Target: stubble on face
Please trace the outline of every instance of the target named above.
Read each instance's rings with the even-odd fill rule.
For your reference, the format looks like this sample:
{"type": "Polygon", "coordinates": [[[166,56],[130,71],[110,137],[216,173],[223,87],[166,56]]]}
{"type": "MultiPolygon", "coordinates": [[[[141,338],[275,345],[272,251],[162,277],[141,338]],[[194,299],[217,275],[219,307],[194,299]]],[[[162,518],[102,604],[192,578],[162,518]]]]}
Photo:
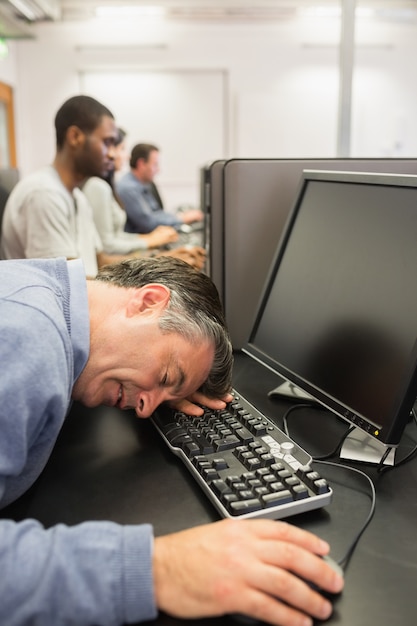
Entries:
{"type": "Polygon", "coordinates": [[[76,167],[82,177],[87,178],[93,176],[97,176],[101,177],[107,174],[114,166],[113,158],[114,147],[117,136],[117,131],[115,121],[111,118],[107,116],[103,116],[100,123],[93,132],[85,135],[85,140],[76,158],[76,167]]]}

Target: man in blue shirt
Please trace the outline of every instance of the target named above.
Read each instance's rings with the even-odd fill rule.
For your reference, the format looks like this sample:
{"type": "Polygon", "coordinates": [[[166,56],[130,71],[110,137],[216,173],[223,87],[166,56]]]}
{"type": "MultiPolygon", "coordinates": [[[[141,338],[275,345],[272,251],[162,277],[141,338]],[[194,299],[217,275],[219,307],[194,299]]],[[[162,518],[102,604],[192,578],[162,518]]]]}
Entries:
{"type": "MultiPolygon", "coordinates": [[[[232,351],[216,289],[210,279],[184,262],[166,256],[159,259],[136,259],[102,268],[95,280],[86,280],[81,260],[47,259],[4,261],[0,262],[0,360],[2,367],[0,382],[0,506],[16,501],[36,480],[47,462],[73,399],[93,408],[100,404],[135,410],[138,418],[148,418],[161,402],[167,402],[191,414],[201,415],[200,403],[215,408],[223,408],[231,383],[232,351]]],[[[151,525],[121,525],[105,521],[93,521],[69,527],[60,524],[46,530],[32,518],[19,522],[0,519],[0,623],[8,626],[119,625],[154,619],[159,609],[182,619],[237,612],[250,614],[279,625],[312,624],[309,615],[325,619],[331,612],[331,604],[300,579],[310,579],[320,587],[336,593],[344,583],[318,556],[327,553],[329,546],[311,534],[289,525],[267,520],[238,521],[226,520],[154,539],[151,525]]]]}
{"type": "Polygon", "coordinates": [[[163,210],[159,196],[155,191],[154,178],[159,170],[159,150],[155,145],[142,143],[134,146],[131,152],[130,163],[130,171],[124,175],[116,185],[118,195],[122,202],[127,214],[127,219],[125,228],[126,232],[143,233],[148,233],[160,225],[168,225],[179,229],[182,225],[204,220],[203,213],[199,210],[195,209],[174,213],[163,210]]]}

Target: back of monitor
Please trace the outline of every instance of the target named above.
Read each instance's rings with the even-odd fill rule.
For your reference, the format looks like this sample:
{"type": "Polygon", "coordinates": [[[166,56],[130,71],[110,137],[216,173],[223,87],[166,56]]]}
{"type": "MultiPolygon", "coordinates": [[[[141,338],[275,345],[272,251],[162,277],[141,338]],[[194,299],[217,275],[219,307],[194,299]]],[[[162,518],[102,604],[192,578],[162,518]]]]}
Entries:
{"type": "Polygon", "coordinates": [[[205,230],[206,232],[205,243],[207,253],[206,268],[206,272],[213,280],[218,290],[223,303],[224,303],[224,265],[223,261],[224,253],[224,240],[223,242],[224,228],[223,195],[223,171],[226,160],[218,160],[202,168],[201,173],[201,207],[205,215],[205,230]]]}

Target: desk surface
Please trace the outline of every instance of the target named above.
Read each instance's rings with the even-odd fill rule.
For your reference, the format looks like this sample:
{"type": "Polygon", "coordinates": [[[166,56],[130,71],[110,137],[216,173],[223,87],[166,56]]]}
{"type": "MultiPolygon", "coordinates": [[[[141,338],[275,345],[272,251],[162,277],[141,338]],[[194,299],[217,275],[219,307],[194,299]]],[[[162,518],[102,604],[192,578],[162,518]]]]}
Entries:
{"type": "MultiPolygon", "coordinates": [[[[47,467],[40,479],[26,495],[2,513],[18,519],[31,516],[48,526],[61,522],[71,525],[87,520],[107,519],[126,524],[148,522],[153,523],[157,536],[218,519],[218,513],[203,494],[181,462],[168,450],[149,421],[137,419],[133,413],[106,408],[88,409],[75,404],[67,420],[47,467]]],[[[374,479],[377,493],[377,503],[374,518],[358,543],[347,570],[345,590],[336,602],[333,617],[326,623],[350,626],[408,626],[414,623],[417,612],[417,542],[416,531],[417,509],[417,459],[378,476],[374,469],[361,467],[374,479]]],[[[366,480],[344,469],[320,466],[319,471],[331,482],[335,497],[327,508],[292,517],[290,522],[315,532],[331,543],[333,557],[338,559],[344,555],[367,516],[370,508],[370,490],[366,480]]],[[[347,425],[323,410],[301,409],[293,414],[290,423],[290,435],[313,455],[324,454],[335,447],[347,425]]],[[[267,392],[279,384],[277,377],[244,355],[236,355],[234,386],[268,415],[275,417],[279,426],[288,402],[268,399],[267,392]]],[[[226,618],[186,621],[191,626],[219,626],[226,623],[226,618]]],[[[405,445],[410,448],[417,436],[415,428],[411,423],[405,434],[405,445]]],[[[162,614],[154,624],[175,626],[181,622],[162,614]]]]}

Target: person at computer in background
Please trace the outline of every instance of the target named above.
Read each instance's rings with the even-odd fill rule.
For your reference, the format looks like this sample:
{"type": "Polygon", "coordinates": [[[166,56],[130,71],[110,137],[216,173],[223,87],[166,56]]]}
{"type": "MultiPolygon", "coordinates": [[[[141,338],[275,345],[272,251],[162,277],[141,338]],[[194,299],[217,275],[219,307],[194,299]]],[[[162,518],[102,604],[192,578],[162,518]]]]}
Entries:
{"type": "Polygon", "coordinates": [[[148,233],[159,225],[169,225],[179,229],[182,225],[204,220],[204,215],[200,210],[194,209],[173,213],[164,210],[158,198],[159,194],[156,189],[154,179],[159,170],[159,148],[152,144],[140,143],[133,147],[130,158],[130,169],[116,184],[117,193],[122,202],[127,214],[127,219],[125,228],[126,232],[148,233]]]}
{"type": "MultiPolygon", "coordinates": [[[[102,268],[95,280],[86,280],[81,260],[47,259],[4,261],[0,264],[0,362],[4,365],[0,379],[0,507],[18,499],[35,481],[47,462],[73,399],[92,408],[100,404],[135,410],[138,418],[147,418],[162,401],[193,415],[202,415],[201,404],[220,410],[229,400],[233,354],[218,294],[210,278],[176,258],[138,258],[102,268]]],[[[151,524],[125,525],[104,521],[90,521],[69,527],[62,524],[46,529],[34,519],[14,521],[8,516],[0,521],[0,565],[4,574],[0,581],[0,623],[15,626],[38,623],[46,626],[106,624],[112,626],[155,619],[159,609],[181,619],[242,612],[280,626],[312,625],[309,615],[324,619],[331,614],[331,604],[301,579],[309,580],[325,590],[339,592],[344,582],[319,556],[328,553],[329,546],[314,535],[289,524],[267,520],[225,520],[154,538],[151,524]]]]}
{"type": "Polygon", "coordinates": [[[142,249],[160,247],[178,240],[178,232],[170,226],[159,226],[147,234],[127,233],[124,229],[126,221],[126,215],[117,198],[114,187],[114,174],[122,168],[126,159],[125,132],[118,127],[113,154],[113,166],[102,177],[94,176],[87,179],[81,189],[86,196],[92,208],[94,221],[102,242],[104,251],[109,254],[129,254],[142,249]]]}
{"type": "MultiPolygon", "coordinates": [[[[55,115],[56,152],[52,165],[48,165],[20,180],[13,189],[7,201],[3,216],[1,236],[0,254],[2,259],[25,258],[46,258],[62,256],[69,258],[82,258],[87,276],[94,277],[97,273],[98,267],[123,260],[126,256],[105,253],[92,216],[91,208],[80,187],[88,176],[103,176],[112,166],[113,153],[117,132],[113,114],[102,104],[90,96],[78,95],[66,100],[55,115]]],[[[171,253],[201,268],[201,257],[184,248],[171,253]]]]}

